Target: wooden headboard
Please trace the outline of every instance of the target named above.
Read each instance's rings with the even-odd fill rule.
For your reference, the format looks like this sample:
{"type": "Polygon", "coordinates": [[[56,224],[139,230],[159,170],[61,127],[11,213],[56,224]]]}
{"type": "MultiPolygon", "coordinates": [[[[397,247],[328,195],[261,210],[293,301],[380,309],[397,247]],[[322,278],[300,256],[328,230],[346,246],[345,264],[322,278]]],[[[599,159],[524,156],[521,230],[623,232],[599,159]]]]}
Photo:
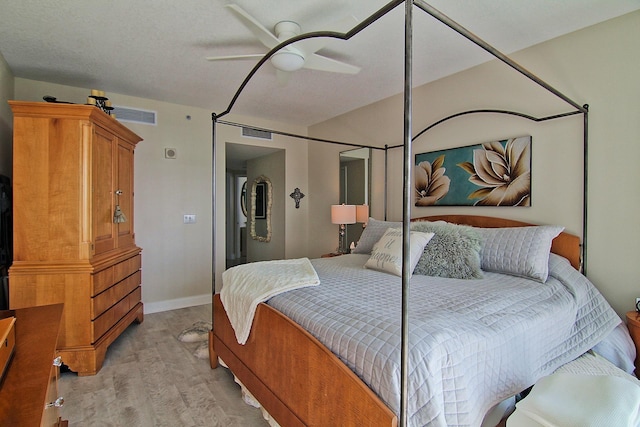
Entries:
{"type": "MultiPolygon", "coordinates": [[[[415,218],[411,221],[418,221],[422,220],[429,221],[436,221],[441,220],[453,223],[488,228],[513,227],[531,226],[538,225],[514,220],[494,217],[471,215],[437,215],[415,218]]],[[[552,245],[551,252],[555,253],[568,259],[573,267],[580,271],[581,265],[581,256],[580,237],[569,233],[563,232],[553,240],[552,245]]]]}

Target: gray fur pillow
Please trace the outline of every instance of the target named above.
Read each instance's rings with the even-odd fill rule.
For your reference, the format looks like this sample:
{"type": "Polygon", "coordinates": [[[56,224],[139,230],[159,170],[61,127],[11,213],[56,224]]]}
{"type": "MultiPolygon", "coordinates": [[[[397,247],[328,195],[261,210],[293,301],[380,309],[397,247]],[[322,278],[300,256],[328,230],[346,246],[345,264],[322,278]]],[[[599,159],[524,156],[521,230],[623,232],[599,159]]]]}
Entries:
{"type": "Polygon", "coordinates": [[[426,232],[434,232],[434,236],[424,250],[423,254],[415,268],[414,274],[461,279],[479,279],[483,277],[481,267],[480,255],[482,247],[482,238],[480,233],[473,227],[448,223],[436,223],[425,221],[411,223],[411,230],[426,232]]]}

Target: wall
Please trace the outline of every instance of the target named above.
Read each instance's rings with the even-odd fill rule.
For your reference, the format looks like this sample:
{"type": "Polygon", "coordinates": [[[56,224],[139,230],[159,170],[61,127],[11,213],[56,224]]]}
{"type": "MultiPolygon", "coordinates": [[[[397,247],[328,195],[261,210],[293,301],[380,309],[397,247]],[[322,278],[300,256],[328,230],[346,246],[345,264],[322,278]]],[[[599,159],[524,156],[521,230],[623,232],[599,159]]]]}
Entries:
{"type": "Polygon", "coordinates": [[[11,177],[12,175],[12,139],[13,117],[11,110],[6,101],[12,99],[14,95],[14,77],[5,60],[0,53],[0,174],[11,177]]]}
{"type": "MultiPolygon", "coordinates": [[[[637,78],[640,61],[635,44],[640,38],[640,11],[552,40],[511,55],[519,63],[580,104],[589,103],[589,202],[587,275],[621,315],[634,307],[635,297],[640,297],[640,284],[634,266],[640,256],[640,230],[635,219],[640,205],[640,194],[636,191],[640,170],[634,163],[640,155],[640,105],[637,101],[640,85],[637,78]]],[[[582,234],[582,118],[578,116],[537,124],[519,118],[480,114],[452,121],[433,129],[414,143],[414,153],[484,142],[527,134],[532,135],[532,208],[412,208],[412,217],[434,214],[459,213],[505,216],[532,222],[561,224],[571,233],[582,234]]],[[[535,115],[554,114],[572,109],[503,64],[492,61],[414,90],[413,120],[414,132],[443,117],[459,111],[478,108],[497,108],[522,110],[535,115]]],[[[378,146],[402,144],[402,99],[399,95],[311,127],[310,136],[332,139],[357,141],[378,146]]],[[[388,219],[402,219],[402,149],[389,151],[388,219]]],[[[315,157],[308,177],[311,183],[327,178],[332,186],[337,178],[337,159],[328,154],[315,157]]],[[[324,214],[313,209],[309,223],[318,224],[318,229],[310,233],[319,238],[334,231],[324,214]]],[[[372,216],[382,219],[383,192],[374,191],[372,197],[372,216]]],[[[378,190],[383,180],[384,163],[376,163],[374,150],[373,183],[378,190]]]]}
{"type": "MultiPolygon", "coordinates": [[[[341,188],[345,194],[341,194],[341,202],[346,204],[355,205],[361,205],[365,204],[366,195],[366,186],[368,182],[366,178],[367,168],[365,163],[369,160],[361,159],[351,159],[347,161],[341,159],[341,188]]],[[[346,224],[345,235],[345,246],[349,248],[351,243],[358,242],[362,232],[362,223],[346,224]]]]}
{"type": "MultiPolygon", "coordinates": [[[[135,156],[135,221],[136,242],[143,250],[143,298],[146,313],[210,302],[212,276],[211,263],[212,208],[211,197],[211,124],[210,112],[206,110],[132,97],[120,94],[106,93],[114,105],[157,111],[157,126],[129,123],[123,123],[144,139],[137,146],[135,156]],[[178,158],[169,160],[164,158],[164,147],[176,148],[178,158]],[[196,224],[183,225],[183,214],[197,214],[196,224]]],[[[51,95],[65,101],[84,103],[91,89],[65,86],[30,80],[15,78],[15,97],[22,100],[41,101],[43,95],[51,95]]]]}
{"type": "MultiPolygon", "coordinates": [[[[355,147],[317,142],[310,142],[308,167],[309,175],[309,193],[313,195],[309,200],[309,221],[308,240],[314,244],[309,246],[309,257],[315,258],[329,252],[335,251],[339,243],[339,227],[331,223],[330,206],[334,204],[339,204],[340,172],[340,152],[349,150],[355,147]]],[[[370,210],[370,216],[379,219],[384,217],[384,150],[373,149],[371,155],[371,168],[372,172],[370,210]]],[[[318,134],[310,136],[327,135],[334,135],[330,139],[357,144],[371,145],[374,140],[349,132],[348,128],[343,125],[349,121],[344,117],[338,117],[335,122],[330,121],[311,128],[318,134]]]]}
{"type": "MultiPolygon", "coordinates": [[[[289,192],[285,184],[285,151],[281,150],[275,153],[247,161],[247,179],[249,200],[254,180],[263,174],[271,181],[272,187],[271,225],[272,233],[270,242],[262,242],[252,239],[250,235],[250,220],[247,224],[248,229],[247,244],[247,262],[280,259],[285,258],[286,225],[284,221],[286,204],[289,192]]],[[[257,221],[263,221],[262,228],[255,227],[258,232],[261,228],[266,232],[266,219],[257,221]]],[[[252,206],[249,201],[249,219],[252,206]]],[[[258,233],[263,236],[266,234],[258,233]]]]}
{"type": "MultiPolygon", "coordinates": [[[[215,194],[223,194],[225,183],[225,160],[226,143],[243,144],[255,146],[275,148],[284,150],[285,161],[284,174],[284,211],[283,215],[284,233],[284,258],[296,258],[308,256],[312,246],[308,243],[307,232],[309,226],[308,217],[312,202],[316,196],[309,186],[308,175],[308,159],[310,155],[308,148],[310,144],[306,140],[274,134],[272,141],[253,138],[243,137],[239,127],[222,124],[217,124],[215,132],[215,194]],[[296,209],[293,199],[288,196],[297,186],[305,195],[300,204],[300,208],[296,209]]],[[[224,209],[217,209],[215,213],[216,235],[214,239],[214,249],[216,270],[215,285],[218,292],[222,286],[221,275],[225,268],[225,230],[226,214],[224,209]]],[[[273,123],[259,119],[245,117],[237,115],[223,116],[223,120],[269,129],[274,129],[300,135],[306,135],[306,128],[289,125],[273,123]]]]}
{"type": "MultiPolygon", "coordinates": [[[[225,197],[214,198],[212,192],[212,160],[213,152],[211,111],[197,108],[112,93],[106,93],[114,105],[157,111],[158,126],[129,123],[125,124],[144,139],[136,148],[135,161],[136,243],[143,248],[143,301],[147,313],[201,304],[210,303],[213,279],[212,252],[215,247],[217,279],[215,283],[221,283],[221,275],[225,268],[225,197]],[[165,147],[176,148],[178,158],[171,160],[163,158],[165,147]],[[196,224],[183,225],[183,214],[196,214],[196,224]],[[213,221],[218,231],[214,236],[213,221]]],[[[219,125],[216,132],[215,182],[217,194],[225,194],[225,141],[243,144],[268,146],[286,150],[285,189],[292,191],[297,186],[307,195],[307,143],[296,138],[275,135],[273,141],[263,141],[242,137],[239,127],[219,125]]],[[[286,248],[284,256],[289,258],[307,256],[306,238],[309,195],[301,204],[300,209],[295,209],[293,199],[286,201],[284,215],[286,248]]],[[[81,88],[16,78],[14,99],[41,101],[43,95],[51,95],[65,101],[84,103],[91,88],[81,88]]],[[[262,120],[230,115],[224,119],[305,135],[306,129],[262,120]]]]}

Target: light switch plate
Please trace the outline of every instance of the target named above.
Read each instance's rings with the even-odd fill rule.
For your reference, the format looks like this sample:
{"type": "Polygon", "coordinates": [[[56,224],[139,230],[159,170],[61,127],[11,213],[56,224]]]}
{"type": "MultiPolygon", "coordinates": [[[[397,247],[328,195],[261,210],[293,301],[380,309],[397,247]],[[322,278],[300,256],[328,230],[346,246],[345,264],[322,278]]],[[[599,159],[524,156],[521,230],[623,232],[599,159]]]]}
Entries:
{"type": "Polygon", "coordinates": [[[196,223],[196,215],[194,214],[185,214],[183,220],[184,224],[192,224],[196,223]]]}

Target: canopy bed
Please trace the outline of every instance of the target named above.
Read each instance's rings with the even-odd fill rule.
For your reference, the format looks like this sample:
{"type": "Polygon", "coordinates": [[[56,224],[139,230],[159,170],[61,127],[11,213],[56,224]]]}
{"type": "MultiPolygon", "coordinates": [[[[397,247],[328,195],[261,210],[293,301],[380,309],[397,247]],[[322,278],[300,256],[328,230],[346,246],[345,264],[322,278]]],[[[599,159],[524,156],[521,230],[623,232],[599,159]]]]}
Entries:
{"type": "MultiPolygon", "coordinates": [[[[364,249],[358,254],[312,261],[323,286],[286,292],[256,306],[250,335],[244,344],[240,344],[220,295],[214,293],[213,328],[209,337],[210,364],[214,369],[220,360],[230,369],[246,391],[251,394],[277,423],[283,426],[324,425],[404,426],[409,425],[479,425],[493,406],[529,387],[539,378],[581,355],[603,339],[620,321],[604,299],[578,270],[584,271],[586,244],[586,224],[587,106],[581,106],[421,0],[391,2],[347,33],[319,32],[295,36],[275,47],[255,66],[240,86],[226,111],[213,115],[213,140],[215,146],[217,125],[239,125],[220,119],[229,112],[251,78],[270,56],[288,44],[310,37],[333,37],[347,40],[401,4],[405,4],[405,75],[403,144],[383,149],[403,148],[403,219],[392,226],[401,229],[401,259],[396,276],[362,268],[370,253],[364,249]],[[512,114],[538,122],[583,114],[584,181],[582,246],[580,238],[557,229],[546,237],[546,249],[542,257],[545,274],[531,277],[528,269],[508,272],[500,268],[481,273],[477,279],[489,296],[476,295],[478,301],[429,302],[409,293],[409,288],[438,294],[437,286],[460,286],[464,279],[445,277],[443,284],[427,275],[413,274],[412,241],[408,236],[419,227],[445,221],[451,227],[474,226],[487,242],[488,230],[503,230],[508,234],[521,230],[544,230],[526,223],[504,219],[462,215],[426,217],[411,221],[412,182],[412,141],[435,125],[460,116],[475,113],[512,114]],[[445,118],[414,135],[412,128],[412,15],[415,6],[448,26],[572,107],[570,112],[543,117],[536,117],[512,111],[494,109],[466,111],[445,118]],[[352,341],[352,331],[336,331],[338,341],[346,341],[346,351],[330,340],[334,331],[319,320],[319,327],[298,313],[300,301],[308,300],[328,310],[358,311],[362,318],[377,318],[379,326],[364,325],[371,348],[361,349],[359,341],[352,341]],[[440,359],[423,358],[428,366],[419,372],[414,329],[418,323],[416,300],[451,316],[434,319],[435,324],[451,324],[441,332],[425,326],[431,345],[426,353],[440,352],[440,359]],[[371,283],[378,289],[396,287],[399,294],[389,294],[397,319],[376,316],[376,311],[385,305],[378,298],[382,292],[360,293],[355,299],[372,304],[369,308],[354,306],[339,294],[325,294],[318,289],[339,288],[339,283],[353,285],[359,283],[371,283]],[[513,293],[508,306],[499,304],[500,292],[488,282],[504,283],[513,293]],[[388,354],[388,358],[381,361],[383,367],[360,366],[363,359],[379,359],[378,354],[388,354]],[[521,348],[514,354],[504,342],[507,336],[521,348]],[[546,350],[539,354],[526,344],[530,340],[546,350]],[[378,341],[383,334],[393,343],[389,349],[378,341]],[[560,334],[549,333],[548,322],[554,323],[560,334]],[[540,281],[553,289],[550,295],[541,290],[540,281]],[[490,353],[498,359],[496,364],[485,357],[490,353]],[[461,380],[468,376],[477,377],[477,382],[461,380]],[[469,369],[458,365],[476,363],[469,369]],[[499,363],[509,366],[503,372],[499,363]],[[535,333],[535,340],[524,333],[535,333]],[[495,346],[487,350],[484,343],[495,346]],[[417,376],[422,384],[414,384],[417,376]]],[[[269,131],[313,141],[379,149],[375,147],[269,131]]],[[[359,318],[342,318],[336,325],[346,329],[359,318]]],[[[366,232],[373,236],[376,227],[367,227],[366,232]]],[[[392,227],[382,220],[382,231],[392,227]]],[[[498,256],[492,263],[505,264],[498,256]]],[[[309,314],[316,321],[319,313],[309,314]]]]}

